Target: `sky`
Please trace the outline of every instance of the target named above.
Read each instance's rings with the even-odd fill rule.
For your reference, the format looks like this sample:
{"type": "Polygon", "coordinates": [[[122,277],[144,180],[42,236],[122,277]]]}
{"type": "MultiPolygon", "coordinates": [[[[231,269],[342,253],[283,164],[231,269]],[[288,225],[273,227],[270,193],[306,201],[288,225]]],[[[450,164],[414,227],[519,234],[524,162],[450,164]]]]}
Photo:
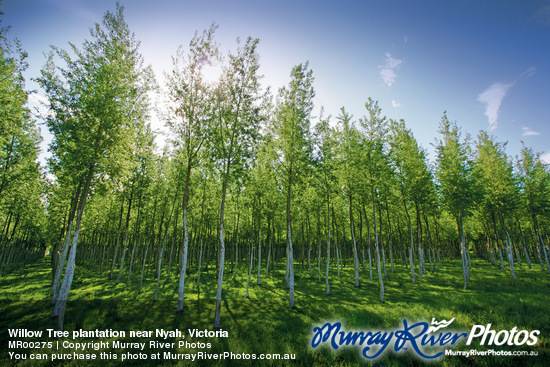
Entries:
{"type": "MultiPolygon", "coordinates": [[[[403,119],[433,162],[435,158],[433,145],[439,136],[438,127],[444,112],[475,140],[480,130],[486,130],[500,142],[507,142],[506,152],[513,157],[519,154],[523,142],[541,155],[550,164],[550,41],[550,0],[447,0],[388,0],[340,1],[182,0],[121,0],[126,20],[138,40],[146,63],[152,65],[159,83],[163,84],[163,73],[171,70],[171,59],[179,45],[187,46],[196,31],[200,32],[214,23],[218,25],[216,38],[223,52],[236,49],[236,38],[259,37],[260,73],[264,75],[262,85],[276,91],[289,82],[292,66],[308,61],[315,78],[315,116],[319,117],[321,109],[334,120],[343,106],[357,119],[367,114],[364,105],[369,97],[378,101],[384,115],[395,120],[403,119]]],[[[3,0],[0,9],[3,13],[2,25],[11,27],[8,37],[18,38],[29,55],[26,88],[37,92],[30,94],[30,105],[35,107],[45,94],[31,78],[38,77],[50,45],[68,49],[69,42],[79,46],[90,37],[89,28],[101,21],[106,11],[115,11],[115,0],[3,0]]],[[[42,125],[44,139],[42,157],[47,156],[48,133],[42,125]]],[[[167,133],[162,121],[155,117],[152,122],[154,128],[167,133]]]]}

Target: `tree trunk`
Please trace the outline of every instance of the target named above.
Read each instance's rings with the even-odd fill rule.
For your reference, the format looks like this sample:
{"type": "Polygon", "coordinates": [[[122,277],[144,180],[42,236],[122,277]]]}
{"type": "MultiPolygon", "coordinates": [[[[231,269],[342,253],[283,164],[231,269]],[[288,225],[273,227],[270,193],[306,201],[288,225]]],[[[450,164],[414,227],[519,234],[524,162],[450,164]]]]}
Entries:
{"type": "Polygon", "coordinates": [[[233,275],[233,279],[235,282],[238,268],[239,254],[239,246],[238,248],[239,239],[238,234],[239,236],[239,222],[240,218],[239,201],[239,195],[237,198],[237,219],[236,223],[235,244],[235,252],[234,256],[235,260],[234,267],[233,275]]]}
{"type": "Polygon", "coordinates": [[[259,226],[258,231],[258,260],[257,279],[257,284],[260,285],[261,283],[261,252],[262,254],[261,247],[261,223],[258,223],[259,226]]]}
{"type": "Polygon", "coordinates": [[[307,260],[310,277],[311,275],[312,277],[311,255],[311,250],[312,252],[311,243],[311,228],[310,224],[309,211],[307,213],[307,233],[308,251],[307,260]]]}
{"type": "Polygon", "coordinates": [[[371,187],[372,202],[373,218],[373,226],[375,237],[375,243],[377,259],[377,264],[378,272],[380,287],[380,299],[383,304],[384,301],[384,283],[382,275],[382,271],[380,261],[380,252],[378,240],[378,234],[376,222],[376,217],[374,187],[371,187]]]}
{"type": "Polygon", "coordinates": [[[185,277],[186,273],[189,241],[187,212],[188,204],[189,191],[189,187],[191,172],[191,162],[188,162],[185,183],[183,198],[183,231],[184,229],[183,238],[183,251],[181,260],[179,280],[178,287],[178,300],[176,312],[180,312],[183,310],[185,277]]]}
{"type": "Polygon", "coordinates": [[[70,251],[64,278],[61,286],[56,304],[52,316],[54,317],[58,316],[58,330],[63,330],[63,322],[66,304],[74,275],[76,254],[78,241],[83,213],[90,186],[94,171],[94,166],[91,166],[88,171],[82,195],[80,199],[76,221],[75,230],[72,241],[72,246],[70,251]]]}
{"type": "Polygon", "coordinates": [[[197,288],[200,293],[200,279],[202,271],[202,262],[204,247],[203,241],[201,238],[200,244],[199,255],[197,273],[197,288]]]}
{"type": "Polygon", "coordinates": [[[269,276],[270,264],[271,260],[272,246],[272,240],[271,225],[271,221],[269,215],[268,216],[268,230],[267,228],[268,233],[267,234],[268,238],[266,243],[268,247],[268,251],[266,269],[266,276],[269,276]]]}
{"type": "Polygon", "coordinates": [[[246,293],[246,297],[249,298],[249,286],[252,270],[253,266],[253,262],[254,246],[253,241],[250,241],[250,251],[249,249],[250,255],[250,259],[248,276],[247,281],[246,293]]]}
{"type": "Polygon", "coordinates": [[[326,272],[325,276],[326,284],[326,294],[330,296],[329,275],[330,255],[331,239],[331,235],[330,228],[331,230],[330,215],[330,201],[329,192],[327,188],[327,220],[326,224],[327,232],[327,257],[326,272]]]}
{"type": "MultiPolygon", "coordinates": [[[[69,249],[69,244],[71,239],[71,235],[73,226],[74,216],[75,215],[82,186],[82,182],[80,182],[75,194],[71,207],[68,221],[67,230],[63,244],[62,248],[59,254],[52,254],[52,260],[57,255],[57,260],[55,264],[55,273],[52,285],[52,298],[51,305],[55,304],[57,299],[61,280],[62,273],[67,257],[69,249]]],[[[10,222],[11,220],[11,214],[10,216],[10,222]]],[[[9,221],[8,223],[8,229],[9,227],[9,221]]]]}
{"type": "Polygon", "coordinates": [[[335,241],[334,241],[336,257],[337,273],[338,278],[340,278],[340,255],[338,243],[338,238],[337,223],[336,221],[334,207],[332,207],[332,226],[333,232],[335,236],[335,241]]]}
{"type": "Polygon", "coordinates": [[[295,308],[295,297],[294,293],[295,289],[294,279],[293,254],[292,235],[291,228],[291,199],[292,177],[292,165],[291,163],[289,174],[287,194],[286,212],[287,228],[288,255],[289,269],[289,304],[290,308],[295,308]]]}
{"type": "Polygon", "coordinates": [[[132,187],[129,201],[128,208],[127,216],[125,226],[125,231],[123,243],[123,252],[122,254],[118,277],[117,276],[116,284],[120,283],[124,266],[126,253],[127,253],[129,227],[131,210],[133,197],[133,189],[132,187]]]}
{"type": "Polygon", "coordinates": [[[355,287],[359,287],[359,264],[357,250],[357,249],[354,226],[354,220],[352,206],[352,197],[350,193],[349,198],[349,205],[350,223],[350,227],[351,235],[353,243],[354,259],[355,283],[355,287]]]}
{"type": "Polygon", "coordinates": [[[499,213],[500,223],[505,235],[506,244],[507,248],[508,258],[511,273],[514,279],[516,279],[516,277],[514,267],[514,256],[512,248],[511,240],[507,229],[505,225],[504,220],[502,213],[499,213]]]}
{"type": "Polygon", "coordinates": [[[413,255],[414,240],[411,220],[407,207],[405,199],[403,199],[403,203],[404,205],[405,211],[408,221],[409,230],[410,236],[410,240],[409,257],[411,269],[412,281],[413,285],[415,283],[414,258],[413,255]]]}
{"type": "Polygon", "coordinates": [[[499,241],[497,228],[495,215],[493,210],[491,210],[491,216],[493,223],[494,232],[495,240],[496,245],[499,252],[500,258],[501,269],[504,273],[505,270],[502,254],[501,248],[499,244],[499,241]]]}
{"type": "Polygon", "coordinates": [[[179,215],[179,206],[176,206],[175,221],[174,225],[173,234],[170,243],[170,248],[169,261],[166,280],[168,281],[170,280],[172,264],[173,264],[174,254],[175,243],[177,238],[178,223],[179,215]]]}
{"type": "Polygon", "coordinates": [[[462,212],[463,211],[459,210],[459,214],[457,220],[458,231],[459,233],[461,244],[462,261],[464,278],[464,289],[467,289],[467,282],[469,278],[468,273],[467,258],[465,238],[463,226],[462,216],[462,212]]]}
{"type": "Polygon", "coordinates": [[[219,248],[219,263],[218,278],[216,298],[216,307],[215,312],[214,327],[217,328],[220,326],[221,302],[222,292],[223,277],[225,256],[225,246],[223,233],[224,217],[225,204],[227,187],[229,177],[230,167],[230,163],[229,160],[226,164],[226,170],[225,174],[223,178],[222,189],[222,195],[220,211],[219,236],[220,241],[219,248]]]}
{"type": "Polygon", "coordinates": [[[359,230],[360,234],[359,233],[360,242],[362,250],[362,271],[365,272],[365,250],[363,236],[363,225],[362,212],[359,208],[360,222],[359,230]]]}
{"type": "Polygon", "coordinates": [[[154,297],[155,302],[157,299],[160,282],[162,266],[164,251],[168,232],[176,205],[179,192],[180,185],[178,183],[175,193],[171,211],[167,221],[161,245],[159,252],[157,264],[157,282],[154,297]]]}

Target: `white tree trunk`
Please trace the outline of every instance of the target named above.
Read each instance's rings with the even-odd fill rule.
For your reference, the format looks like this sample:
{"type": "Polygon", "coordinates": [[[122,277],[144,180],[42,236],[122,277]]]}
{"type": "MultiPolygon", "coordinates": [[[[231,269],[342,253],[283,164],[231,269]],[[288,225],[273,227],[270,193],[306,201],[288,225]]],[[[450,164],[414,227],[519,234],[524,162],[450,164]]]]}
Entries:
{"type": "Polygon", "coordinates": [[[369,273],[370,279],[372,282],[373,278],[372,263],[372,257],[371,250],[370,239],[369,237],[368,250],[369,268],[369,273]]]}
{"type": "Polygon", "coordinates": [[[355,287],[359,287],[359,262],[358,258],[356,241],[354,223],[353,215],[352,210],[352,199],[350,194],[349,200],[350,222],[350,230],[352,238],[353,244],[354,265],[355,277],[355,287]]]}
{"type": "Polygon", "coordinates": [[[203,241],[201,238],[200,245],[199,256],[197,274],[197,289],[200,289],[200,279],[202,271],[202,260],[204,248],[203,241]]]}
{"type": "Polygon", "coordinates": [[[187,209],[185,206],[183,209],[183,226],[184,232],[183,237],[183,252],[181,260],[180,271],[178,286],[178,300],[176,312],[180,312],[183,310],[184,298],[184,291],[186,271],[188,252],[188,243],[189,245],[188,236],[188,228],[187,213],[187,209]]]}
{"type": "Polygon", "coordinates": [[[413,252],[413,248],[412,239],[411,241],[410,250],[410,254],[409,254],[412,277],[412,283],[415,284],[415,278],[414,263],[413,252]]]}
{"type": "Polygon", "coordinates": [[[526,247],[525,248],[525,244],[523,247],[526,259],[528,264],[528,268],[531,269],[531,260],[526,247]]]}
{"type": "Polygon", "coordinates": [[[83,213],[91,182],[93,175],[93,167],[89,169],[88,175],[82,196],[80,199],[76,222],[74,235],[72,241],[72,246],[70,250],[64,277],[61,287],[59,291],[56,304],[52,316],[54,317],[58,316],[58,330],[63,330],[63,322],[66,304],[74,275],[76,254],[79,235],[83,213]]]}
{"type": "Polygon", "coordinates": [[[317,255],[318,261],[318,282],[320,283],[322,282],[321,277],[321,242],[318,238],[317,240],[318,244],[318,251],[317,255]]]}
{"type": "Polygon", "coordinates": [[[62,252],[59,257],[54,278],[52,289],[52,304],[56,303],[58,297],[61,280],[63,270],[69,251],[69,244],[71,240],[72,229],[73,225],[72,220],[66,233],[63,245],[62,252]]]}
{"type": "Polygon", "coordinates": [[[230,168],[229,170],[230,165],[227,161],[226,172],[222,185],[222,197],[220,211],[220,220],[219,231],[220,247],[219,251],[220,253],[220,257],[218,279],[217,287],[216,300],[216,305],[214,323],[214,327],[216,328],[220,327],[221,307],[222,288],[224,271],[225,254],[224,231],[223,233],[224,223],[224,214],[226,194],[227,186],[227,181],[229,176],[230,168]]]}
{"type": "Polygon", "coordinates": [[[258,232],[258,261],[257,280],[257,284],[260,285],[261,283],[261,252],[262,254],[261,247],[261,229],[259,229],[258,232]]]}
{"type": "Polygon", "coordinates": [[[465,238],[462,220],[462,215],[463,214],[459,213],[459,233],[461,242],[462,260],[464,279],[464,289],[467,289],[467,282],[469,278],[468,271],[468,264],[467,266],[468,258],[467,251],[466,247],[465,238]]]}
{"type": "Polygon", "coordinates": [[[250,259],[248,276],[247,281],[246,293],[246,297],[249,298],[249,286],[252,270],[253,264],[253,260],[254,246],[252,242],[251,241],[250,250],[250,259]]]}

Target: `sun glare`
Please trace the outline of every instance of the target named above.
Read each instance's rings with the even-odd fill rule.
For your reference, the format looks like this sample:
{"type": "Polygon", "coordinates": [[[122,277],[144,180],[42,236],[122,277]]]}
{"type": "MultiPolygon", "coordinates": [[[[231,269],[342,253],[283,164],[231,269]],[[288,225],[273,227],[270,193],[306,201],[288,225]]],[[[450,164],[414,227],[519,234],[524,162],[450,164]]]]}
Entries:
{"type": "Polygon", "coordinates": [[[210,83],[214,83],[218,82],[222,74],[222,68],[223,70],[221,63],[214,64],[208,63],[203,66],[202,71],[203,78],[206,82],[210,83]]]}

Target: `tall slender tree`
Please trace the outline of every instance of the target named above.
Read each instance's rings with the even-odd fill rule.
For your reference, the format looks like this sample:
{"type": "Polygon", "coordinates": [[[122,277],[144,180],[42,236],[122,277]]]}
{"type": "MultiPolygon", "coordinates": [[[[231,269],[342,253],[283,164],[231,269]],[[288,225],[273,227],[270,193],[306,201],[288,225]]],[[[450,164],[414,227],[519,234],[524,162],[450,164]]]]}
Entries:
{"type": "Polygon", "coordinates": [[[224,220],[226,199],[228,184],[237,177],[243,175],[243,171],[249,166],[249,159],[258,135],[259,126],[262,119],[261,109],[262,109],[258,70],[259,66],[259,60],[257,52],[258,40],[249,37],[243,46],[238,48],[237,53],[229,53],[229,64],[224,70],[223,75],[218,86],[216,97],[215,115],[212,126],[211,139],[212,153],[217,162],[222,187],[221,192],[220,215],[218,232],[219,238],[219,264],[214,327],[220,327],[221,301],[225,259],[224,220]]]}
{"type": "MultiPolygon", "coordinates": [[[[330,210],[335,183],[334,168],[335,164],[334,159],[334,143],[330,126],[329,119],[322,119],[322,117],[315,127],[315,141],[318,149],[317,154],[316,165],[318,177],[320,191],[321,203],[319,210],[326,206],[326,212],[324,216],[325,220],[325,224],[327,247],[325,276],[326,294],[330,296],[330,284],[329,279],[330,261],[331,233],[330,210]]],[[[319,268],[320,264],[321,249],[319,244],[319,268]]]]}
{"type": "Polygon", "coordinates": [[[550,264],[546,248],[540,226],[540,219],[550,217],[550,173],[548,169],[548,165],[543,163],[539,154],[535,154],[531,148],[523,146],[517,163],[520,173],[521,198],[524,207],[532,221],[532,225],[536,238],[537,247],[542,266],[542,258],[546,264],[546,269],[550,274],[550,264]]]}
{"type": "Polygon", "coordinates": [[[59,317],[58,328],[62,329],[65,306],[74,274],[76,252],[84,208],[94,177],[104,172],[116,150],[133,129],[137,120],[146,118],[148,99],[147,94],[151,87],[152,75],[150,68],[145,67],[142,57],[139,52],[139,45],[124,19],[122,6],[117,3],[115,13],[106,12],[101,25],[97,24],[91,30],[92,40],[85,41],[81,50],[71,44],[71,53],[54,47],[49,55],[38,82],[45,90],[49,99],[49,107],[52,112],[47,118],[47,124],[54,137],[51,147],[53,164],[62,167],[64,171],[75,176],[82,186],[78,201],[76,218],[69,256],[64,278],[58,294],[54,315],[59,317]],[[55,56],[60,58],[63,66],[56,66],[55,56]]]}
{"type": "Polygon", "coordinates": [[[306,174],[307,168],[311,161],[312,153],[312,139],[310,129],[310,122],[313,105],[313,98],[315,94],[313,86],[313,74],[307,62],[304,64],[300,64],[294,67],[291,72],[291,80],[289,85],[280,89],[279,92],[272,129],[276,140],[276,149],[280,154],[279,161],[286,194],[286,214],[287,262],[289,278],[289,303],[291,308],[295,308],[294,281],[294,250],[292,240],[292,218],[291,205],[294,186],[302,175],[306,174]]]}
{"type": "Polygon", "coordinates": [[[468,262],[469,261],[468,252],[464,230],[464,219],[470,212],[475,201],[477,192],[476,191],[475,182],[472,171],[473,159],[472,161],[468,137],[463,141],[457,123],[451,123],[444,112],[439,131],[442,136],[437,145],[437,165],[436,176],[439,182],[443,203],[449,212],[454,216],[456,221],[461,250],[464,280],[464,289],[467,289],[467,283],[469,279],[468,262]]]}
{"type": "MultiPolygon", "coordinates": [[[[436,206],[436,193],[432,174],[428,168],[425,153],[419,146],[411,131],[406,128],[403,121],[391,121],[392,136],[390,141],[391,149],[391,158],[396,170],[396,176],[403,206],[407,217],[409,237],[410,237],[409,248],[409,259],[411,267],[412,282],[415,283],[414,259],[414,254],[413,250],[414,244],[413,228],[409,209],[413,203],[417,203],[416,208],[423,206],[436,206]]],[[[421,277],[422,269],[421,260],[419,257],[419,274],[421,277]]]]}
{"type": "Polygon", "coordinates": [[[44,182],[37,161],[39,149],[40,136],[39,132],[27,106],[27,94],[24,89],[26,84],[22,73],[28,68],[26,60],[27,54],[22,48],[18,40],[11,41],[8,37],[8,27],[1,26],[2,15],[0,11],[0,220],[3,220],[2,232],[0,232],[0,264],[2,268],[2,274],[6,274],[17,265],[18,261],[43,242],[40,226],[45,216],[44,206],[40,199],[44,188],[44,182]],[[19,238],[18,233],[25,228],[27,237],[32,233],[41,235],[34,238],[35,244],[31,243],[28,238],[19,238]]]}
{"type": "Polygon", "coordinates": [[[358,132],[353,124],[351,115],[346,112],[344,108],[341,108],[341,114],[337,117],[338,125],[334,135],[337,142],[337,156],[336,164],[339,177],[341,181],[341,185],[348,200],[348,209],[350,224],[350,230],[353,247],[354,270],[355,276],[355,287],[359,287],[359,261],[355,229],[355,224],[353,212],[354,201],[353,197],[358,189],[357,187],[361,180],[359,176],[359,172],[361,165],[360,137],[358,132]]]}
{"type": "Polygon", "coordinates": [[[496,222],[498,222],[504,235],[504,241],[506,245],[506,252],[511,274],[515,279],[514,262],[514,257],[510,235],[504,219],[507,214],[510,215],[516,210],[519,198],[519,192],[513,172],[513,166],[511,160],[508,159],[504,150],[504,144],[497,142],[484,131],[481,131],[478,136],[476,155],[476,163],[475,168],[477,172],[476,177],[478,181],[482,196],[480,208],[485,211],[494,223],[495,235],[498,244],[498,231],[496,231],[496,222]]]}
{"type": "Polygon", "coordinates": [[[183,215],[183,243],[179,277],[177,311],[183,310],[185,284],[189,247],[188,210],[192,170],[200,163],[212,120],[214,98],[213,86],[206,82],[204,78],[204,68],[219,61],[219,54],[218,47],[214,40],[214,34],[217,27],[213,25],[201,34],[196,33],[189,44],[189,49],[185,50],[183,46],[179,47],[176,54],[173,58],[173,70],[166,77],[167,81],[168,113],[166,117],[167,123],[175,135],[173,142],[175,149],[176,157],[185,173],[184,178],[182,209],[183,215]]]}
{"type": "Polygon", "coordinates": [[[368,115],[360,119],[360,124],[364,132],[361,142],[363,146],[362,157],[364,164],[364,178],[366,183],[365,192],[370,194],[372,209],[372,215],[378,273],[380,288],[380,299],[383,303],[385,296],[384,286],[384,282],[382,274],[382,258],[384,254],[380,247],[381,241],[381,234],[379,230],[382,218],[379,216],[377,221],[376,208],[376,204],[381,200],[382,190],[385,184],[383,182],[390,170],[389,160],[385,152],[385,147],[388,131],[388,122],[381,110],[377,101],[369,98],[365,105],[368,115]]]}

